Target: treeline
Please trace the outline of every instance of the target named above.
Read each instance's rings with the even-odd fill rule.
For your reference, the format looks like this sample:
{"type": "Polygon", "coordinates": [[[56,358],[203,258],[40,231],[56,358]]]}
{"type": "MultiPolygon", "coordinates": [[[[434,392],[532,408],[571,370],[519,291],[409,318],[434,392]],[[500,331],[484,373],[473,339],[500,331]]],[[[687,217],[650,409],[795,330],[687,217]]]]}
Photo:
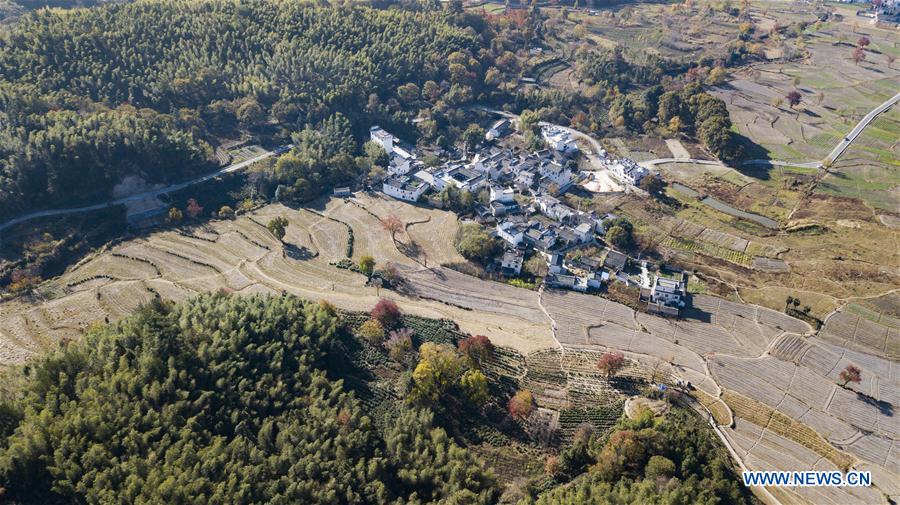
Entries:
{"type": "Polygon", "coordinates": [[[677,408],[668,412],[662,420],[655,419],[648,409],[634,420],[623,418],[608,437],[601,440],[584,431],[577,432],[574,444],[548,463],[547,467],[559,482],[587,471],[567,485],[557,486],[533,499],[522,500],[519,505],[578,505],[586,503],[669,504],[715,505],[725,503],[736,505],[758,503],[748,489],[742,486],[726,451],[718,442],[701,418],[686,408],[677,408]]]}
{"type": "Polygon", "coordinates": [[[717,157],[728,162],[741,157],[742,151],[738,138],[731,129],[732,125],[725,101],[704,91],[699,83],[692,83],[680,89],[665,91],[661,85],[653,86],[641,91],[617,96],[610,105],[609,115],[614,125],[638,132],[646,132],[657,128],[670,135],[682,133],[693,135],[699,140],[717,157]]]}
{"type": "Polygon", "coordinates": [[[343,329],[333,307],[288,297],[235,297],[219,294],[204,296],[176,305],[156,301],[115,326],[93,330],[82,340],[28,366],[24,390],[17,399],[0,403],[0,491],[5,499],[23,503],[140,502],[171,503],[489,503],[499,494],[494,478],[442,429],[435,426],[431,412],[409,407],[394,413],[390,427],[378,431],[360,402],[322,370],[343,329]]]}
{"type": "Polygon", "coordinates": [[[165,0],[121,4],[65,12],[41,11],[22,19],[11,34],[6,35],[0,57],[0,72],[9,81],[34,84],[45,92],[62,91],[112,104],[127,103],[164,110],[205,107],[216,100],[251,97],[280,118],[314,123],[324,118],[333,106],[345,111],[364,106],[369,93],[393,92],[398,84],[442,79],[447,71],[446,56],[456,50],[477,51],[477,42],[471,34],[449,23],[441,11],[418,12],[350,7],[321,7],[305,3],[212,0],[200,2],[165,0]]]}
{"type": "MultiPolygon", "coordinates": [[[[422,127],[447,126],[446,109],[476,100],[486,84],[480,54],[486,35],[472,29],[473,18],[455,4],[443,8],[435,2],[425,2],[410,10],[381,10],[360,6],[339,7],[265,0],[207,0],[199,2],[164,0],[109,5],[63,11],[40,10],[26,14],[0,38],[0,217],[42,206],[55,206],[85,200],[110,190],[126,174],[137,174],[153,182],[166,181],[209,168],[210,148],[206,145],[247,132],[285,139],[306,128],[326,130],[325,122],[339,112],[350,122],[354,148],[343,154],[356,155],[356,145],[372,123],[407,127],[420,109],[437,111],[422,127]],[[78,181],[62,191],[56,181],[78,181]]],[[[307,177],[297,191],[305,194],[304,188],[344,176],[307,177]]],[[[330,171],[329,165],[314,171],[330,171]]]]}
{"type": "Polygon", "coordinates": [[[149,183],[171,182],[212,168],[212,149],[206,142],[183,130],[175,119],[148,109],[138,110],[129,106],[85,112],[52,109],[37,106],[32,113],[15,118],[15,126],[0,130],[0,217],[29,208],[44,206],[50,201],[55,205],[74,205],[108,197],[111,189],[128,174],[139,174],[149,183]]]}
{"type": "Polygon", "coordinates": [[[662,78],[667,75],[671,75],[687,70],[684,65],[650,54],[643,55],[646,61],[640,64],[628,61],[624,56],[620,45],[612,50],[588,51],[581,52],[577,64],[577,71],[580,78],[590,85],[601,85],[607,88],[616,87],[623,91],[635,86],[644,86],[661,82],[662,78]]]}

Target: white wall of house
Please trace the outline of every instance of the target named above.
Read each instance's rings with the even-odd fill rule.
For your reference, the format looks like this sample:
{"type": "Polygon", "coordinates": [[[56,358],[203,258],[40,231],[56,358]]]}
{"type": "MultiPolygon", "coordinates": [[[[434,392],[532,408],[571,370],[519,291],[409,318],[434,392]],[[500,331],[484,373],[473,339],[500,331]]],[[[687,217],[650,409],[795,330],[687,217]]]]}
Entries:
{"type": "Polygon", "coordinates": [[[428,185],[422,184],[417,187],[413,187],[407,186],[399,187],[386,182],[383,185],[383,192],[388,195],[402,200],[414,202],[417,201],[428,188],[428,185]]]}
{"type": "Polygon", "coordinates": [[[502,223],[497,225],[497,233],[500,238],[515,247],[522,243],[524,237],[524,233],[521,228],[510,226],[507,224],[502,223]]]}

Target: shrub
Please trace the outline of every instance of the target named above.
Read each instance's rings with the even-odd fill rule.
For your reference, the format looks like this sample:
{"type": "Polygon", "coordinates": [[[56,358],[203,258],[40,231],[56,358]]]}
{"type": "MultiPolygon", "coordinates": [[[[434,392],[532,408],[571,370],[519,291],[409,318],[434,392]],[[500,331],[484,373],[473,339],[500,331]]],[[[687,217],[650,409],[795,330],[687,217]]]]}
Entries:
{"type": "Polygon", "coordinates": [[[369,319],[362,324],[357,330],[357,335],[365,339],[374,345],[380,344],[384,338],[385,332],[383,325],[376,319],[369,319]]]}
{"type": "Polygon", "coordinates": [[[229,219],[234,217],[235,213],[232,207],[227,205],[223,205],[220,209],[218,213],[219,217],[225,219],[229,219]]]}
{"type": "Polygon", "coordinates": [[[513,418],[522,419],[526,419],[535,409],[535,404],[533,394],[528,390],[519,390],[510,400],[508,404],[508,412],[513,418]]]}
{"type": "Polygon", "coordinates": [[[499,241],[490,235],[481,225],[474,223],[470,223],[462,226],[459,231],[456,241],[456,247],[459,253],[467,259],[481,262],[485,262],[494,256],[499,251],[500,247],[499,241]]]}
{"type": "Polygon", "coordinates": [[[371,311],[370,316],[381,323],[384,328],[391,328],[396,326],[400,321],[401,313],[396,303],[391,300],[385,299],[380,299],[379,301],[371,311]]]}
{"type": "Polygon", "coordinates": [[[360,256],[359,265],[359,271],[368,277],[371,277],[374,271],[374,268],[376,263],[373,257],[368,255],[360,256]]]}
{"type": "Polygon", "coordinates": [[[649,460],[644,470],[645,478],[653,479],[662,478],[668,479],[675,475],[675,464],[669,459],[663,456],[657,455],[653,455],[649,460]]]}
{"type": "Polygon", "coordinates": [[[413,349],[413,344],[412,340],[413,330],[409,328],[403,328],[389,332],[387,340],[384,342],[384,346],[389,352],[390,358],[397,362],[403,363],[408,355],[413,349]]]}
{"type": "Polygon", "coordinates": [[[562,467],[557,456],[553,455],[548,456],[545,462],[545,471],[549,476],[554,477],[558,476],[561,472],[562,467]]]}
{"type": "Polygon", "coordinates": [[[272,234],[275,237],[280,241],[282,241],[286,233],[286,228],[288,225],[287,219],[281,216],[279,216],[274,218],[267,223],[266,227],[272,234]]]}

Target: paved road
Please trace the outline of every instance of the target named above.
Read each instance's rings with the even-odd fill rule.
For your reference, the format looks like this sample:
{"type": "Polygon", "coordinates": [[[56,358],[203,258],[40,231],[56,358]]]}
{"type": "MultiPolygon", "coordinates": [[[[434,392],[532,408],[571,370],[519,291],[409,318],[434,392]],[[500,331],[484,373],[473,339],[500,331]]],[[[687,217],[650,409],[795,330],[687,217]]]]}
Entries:
{"type": "Polygon", "coordinates": [[[711,160],[687,158],[659,158],[640,162],[637,164],[647,167],[651,167],[659,164],[672,163],[689,163],[707,165],[713,165],[720,166],[725,165],[721,162],[716,160],[711,160]]]}
{"type": "Polygon", "coordinates": [[[128,203],[151,197],[156,197],[182,189],[189,186],[204,182],[222,175],[235,172],[245,168],[256,162],[286,151],[293,147],[291,144],[264,153],[248,160],[227,166],[217,171],[186,181],[161,188],[151,190],[130,195],[124,197],[101,203],[79,207],[43,210],[28,214],[0,223],[0,231],[20,223],[38,218],[78,213],[82,213],[128,203]]]}
{"type": "Polygon", "coordinates": [[[869,112],[831,152],[826,158],[828,162],[832,163],[837,160],[849,146],[869,123],[870,123],[880,114],[884,112],[895,104],[900,100],[900,91],[895,95],[886,101],[878,107],[869,112]]]}

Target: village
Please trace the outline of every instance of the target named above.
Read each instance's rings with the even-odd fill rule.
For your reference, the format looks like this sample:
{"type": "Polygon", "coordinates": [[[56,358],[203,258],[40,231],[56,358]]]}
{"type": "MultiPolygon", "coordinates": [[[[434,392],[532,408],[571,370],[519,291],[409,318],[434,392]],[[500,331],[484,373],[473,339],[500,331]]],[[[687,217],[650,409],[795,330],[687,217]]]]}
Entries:
{"type": "MultiPolygon", "coordinates": [[[[385,149],[389,162],[381,188],[385,195],[412,203],[441,205],[440,199],[432,196],[448,190],[474,196],[473,220],[490,231],[504,247],[485,266],[486,270],[500,274],[504,279],[515,279],[524,274],[523,267],[528,259],[539,258],[547,266],[541,281],[544,287],[599,293],[608,283],[618,282],[637,290],[648,311],[677,317],[688,302],[686,274],[677,269],[633,258],[602,240],[610,224],[621,222],[620,216],[573,208],[562,201],[561,196],[577,185],[589,188],[599,172],[579,169],[578,162],[582,152],[569,130],[552,125],[541,126],[544,149],[529,151],[504,141],[516,134],[514,123],[508,117],[495,121],[486,132],[484,146],[458,160],[450,160],[429,168],[421,160],[414,147],[403,143],[396,137],[378,126],[370,127],[370,140],[385,149]]],[[[598,153],[600,166],[620,184],[618,188],[636,191],[642,180],[650,175],[649,171],[628,158],[615,158],[602,149],[598,153]]],[[[348,196],[348,188],[338,188],[335,196],[348,196]]]]}

